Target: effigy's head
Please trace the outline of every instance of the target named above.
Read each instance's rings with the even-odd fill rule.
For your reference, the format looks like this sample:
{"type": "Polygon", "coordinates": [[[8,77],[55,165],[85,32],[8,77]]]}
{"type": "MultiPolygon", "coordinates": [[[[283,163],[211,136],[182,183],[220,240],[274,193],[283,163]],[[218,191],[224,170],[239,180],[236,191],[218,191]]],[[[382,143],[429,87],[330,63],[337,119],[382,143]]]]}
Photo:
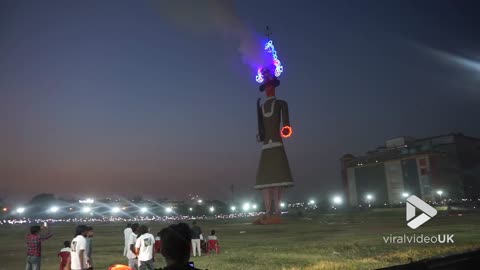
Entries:
{"type": "Polygon", "coordinates": [[[270,40],[265,44],[264,49],[265,60],[257,70],[257,73],[255,78],[258,83],[263,84],[268,83],[268,81],[274,80],[280,76],[283,72],[283,67],[278,57],[277,52],[273,44],[272,40],[270,40]]]}
{"type": "Polygon", "coordinates": [[[264,79],[262,84],[259,87],[260,92],[262,92],[266,91],[267,96],[270,96],[275,95],[275,88],[279,86],[280,85],[280,81],[276,78],[271,70],[271,69],[263,67],[261,72],[264,79]]]}

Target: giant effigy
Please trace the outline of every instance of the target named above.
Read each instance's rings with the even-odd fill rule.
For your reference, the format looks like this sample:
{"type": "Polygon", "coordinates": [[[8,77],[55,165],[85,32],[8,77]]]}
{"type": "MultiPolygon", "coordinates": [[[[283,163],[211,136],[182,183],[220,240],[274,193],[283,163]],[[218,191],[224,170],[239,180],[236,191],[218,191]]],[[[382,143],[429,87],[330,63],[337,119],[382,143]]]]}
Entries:
{"type": "Polygon", "coordinates": [[[271,57],[272,61],[271,65],[267,65],[259,68],[256,77],[256,81],[260,83],[259,90],[265,94],[265,98],[262,103],[260,97],[257,101],[257,114],[258,128],[257,141],[262,143],[260,159],[256,176],[256,182],[254,188],[262,192],[265,208],[265,215],[255,221],[256,224],[271,224],[280,223],[280,217],[281,211],[280,206],[282,197],[286,188],[292,187],[294,184],[288,160],[283,142],[283,139],[291,137],[293,131],[290,124],[288,105],[287,102],[276,97],[276,90],[280,85],[280,80],[277,78],[283,73],[283,67],[279,59],[272,41],[270,40],[265,45],[265,50],[271,57]]]}

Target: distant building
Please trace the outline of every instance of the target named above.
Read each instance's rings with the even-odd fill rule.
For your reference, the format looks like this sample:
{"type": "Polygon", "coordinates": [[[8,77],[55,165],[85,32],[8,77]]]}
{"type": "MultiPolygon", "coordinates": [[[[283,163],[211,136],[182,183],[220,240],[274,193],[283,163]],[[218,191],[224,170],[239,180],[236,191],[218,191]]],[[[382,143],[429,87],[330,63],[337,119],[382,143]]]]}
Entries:
{"type": "Polygon", "coordinates": [[[440,199],[441,196],[457,199],[467,198],[472,199],[480,198],[480,139],[466,136],[460,133],[451,134],[419,139],[408,137],[401,137],[387,140],[385,145],[358,157],[348,154],[341,157],[341,169],[344,190],[348,201],[351,206],[367,202],[367,194],[371,194],[375,203],[384,203],[397,204],[404,201],[404,194],[415,195],[423,199],[432,200],[440,199]],[[441,195],[437,194],[440,189],[444,193],[441,195]]]}

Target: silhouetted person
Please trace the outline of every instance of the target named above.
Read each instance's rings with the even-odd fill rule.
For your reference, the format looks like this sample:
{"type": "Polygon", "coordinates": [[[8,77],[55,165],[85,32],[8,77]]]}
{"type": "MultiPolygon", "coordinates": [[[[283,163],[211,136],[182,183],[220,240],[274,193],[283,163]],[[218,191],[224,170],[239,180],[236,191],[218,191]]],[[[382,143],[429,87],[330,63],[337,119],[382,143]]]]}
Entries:
{"type": "Polygon", "coordinates": [[[167,267],[163,270],[199,270],[189,265],[190,255],[191,239],[191,229],[187,224],[183,223],[178,223],[180,224],[175,224],[161,230],[160,235],[162,243],[161,252],[165,259],[167,267]]]}
{"type": "Polygon", "coordinates": [[[93,270],[93,260],[92,255],[93,251],[92,246],[92,242],[94,234],[93,227],[91,226],[87,226],[86,241],[86,250],[87,262],[88,270],[93,270]]]}

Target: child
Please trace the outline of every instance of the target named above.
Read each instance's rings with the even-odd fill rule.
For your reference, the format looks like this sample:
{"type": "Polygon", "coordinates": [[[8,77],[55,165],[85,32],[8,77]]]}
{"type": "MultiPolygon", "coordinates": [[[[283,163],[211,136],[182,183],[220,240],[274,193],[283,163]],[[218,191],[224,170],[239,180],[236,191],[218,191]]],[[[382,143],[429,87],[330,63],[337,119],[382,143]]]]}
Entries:
{"type": "Polygon", "coordinates": [[[70,247],[70,241],[64,241],[64,246],[57,255],[61,259],[59,268],[60,270],[64,270],[65,266],[66,266],[68,261],[69,261],[71,248],[70,247]]]}
{"type": "Polygon", "coordinates": [[[161,241],[160,232],[158,232],[156,237],[155,238],[155,244],[154,249],[155,247],[155,253],[160,253],[161,251],[161,241]]]}
{"type": "Polygon", "coordinates": [[[218,240],[216,234],[215,236],[216,231],[214,229],[213,231],[212,229],[211,234],[212,235],[208,236],[208,240],[218,240]]]}
{"type": "Polygon", "coordinates": [[[208,252],[212,250],[214,250],[218,255],[219,251],[219,248],[218,239],[216,235],[215,236],[216,232],[217,231],[213,230],[211,231],[211,235],[209,235],[207,239],[208,240],[207,247],[208,250],[206,251],[208,252]]]}

